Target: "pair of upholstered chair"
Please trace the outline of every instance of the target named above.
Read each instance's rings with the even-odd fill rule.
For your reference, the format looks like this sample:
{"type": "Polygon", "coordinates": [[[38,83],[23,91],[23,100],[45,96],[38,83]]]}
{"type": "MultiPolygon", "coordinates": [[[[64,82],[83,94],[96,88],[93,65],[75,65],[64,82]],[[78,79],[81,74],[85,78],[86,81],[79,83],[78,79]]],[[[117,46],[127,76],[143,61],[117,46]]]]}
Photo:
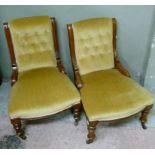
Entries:
{"type": "Polygon", "coordinates": [[[85,20],[74,23],[67,26],[69,39],[70,52],[74,74],[75,87],[66,74],[60,59],[57,35],[55,18],[51,18],[47,16],[36,16],[12,20],[8,23],[4,23],[4,28],[10,53],[12,66],[12,88],[9,103],[9,116],[18,136],[24,139],[26,138],[21,125],[21,121],[36,119],[40,119],[58,113],[72,107],[76,124],[80,120],[81,103],[82,103],[88,122],[88,136],[87,143],[93,142],[95,135],[96,124],[101,121],[113,121],[132,116],[138,113],[142,113],[140,119],[143,128],[146,128],[145,124],[147,120],[147,115],[153,104],[153,97],[143,88],[130,78],[129,72],[122,67],[116,53],[116,20],[109,18],[98,18],[85,20]]]}

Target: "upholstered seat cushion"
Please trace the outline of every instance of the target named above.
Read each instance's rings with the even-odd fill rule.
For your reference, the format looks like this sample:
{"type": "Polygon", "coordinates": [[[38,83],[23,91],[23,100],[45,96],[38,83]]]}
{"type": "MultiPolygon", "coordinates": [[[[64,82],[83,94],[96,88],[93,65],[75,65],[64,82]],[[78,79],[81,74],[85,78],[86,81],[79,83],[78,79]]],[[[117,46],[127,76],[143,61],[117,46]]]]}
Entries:
{"type": "Polygon", "coordinates": [[[56,113],[70,107],[75,104],[79,103],[80,101],[80,96],[78,92],[72,83],[66,75],[61,73],[56,69],[58,68],[47,67],[49,68],[44,68],[36,69],[24,72],[19,74],[18,82],[16,82],[12,89],[12,90],[9,103],[9,114],[11,118],[33,118],[40,117],[56,113]]]}
{"type": "Polygon", "coordinates": [[[84,108],[88,117],[90,121],[104,121],[117,119],[127,117],[136,113],[142,110],[148,105],[152,104],[153,102],[153,98],[146,90],[131,79],[122,75],[120,72],[115,69],[108,69],[110,70],[99,71],[87,74],[82,76],[82,78],[84,85],[82,89],[81,90],[81,94],[84,108]]]}

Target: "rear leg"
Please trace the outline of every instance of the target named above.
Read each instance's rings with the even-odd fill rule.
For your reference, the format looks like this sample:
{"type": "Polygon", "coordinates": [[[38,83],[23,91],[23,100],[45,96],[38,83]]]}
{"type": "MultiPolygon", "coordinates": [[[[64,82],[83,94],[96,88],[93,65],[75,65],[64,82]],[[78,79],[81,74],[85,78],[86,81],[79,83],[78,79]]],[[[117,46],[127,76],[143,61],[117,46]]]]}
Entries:
{"type": "Polygon", "coordinates": [[[142,111],[140,119],[141,123],[143,129],[147,129],[147,126],[144,124],[147,122],[148,116],[149,113],[153,106],[154,105],[150,105],[146,107],[144,107],[146,108],[142,111]]]}

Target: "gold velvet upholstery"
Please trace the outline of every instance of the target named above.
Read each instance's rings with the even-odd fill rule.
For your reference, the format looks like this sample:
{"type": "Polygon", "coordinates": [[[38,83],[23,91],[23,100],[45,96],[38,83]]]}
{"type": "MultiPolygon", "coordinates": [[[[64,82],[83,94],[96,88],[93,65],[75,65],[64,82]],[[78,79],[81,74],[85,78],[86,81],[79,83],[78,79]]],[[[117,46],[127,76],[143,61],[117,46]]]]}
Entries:
{"type": "Polygon", "coordinates": [[[62,111],[71,107],[76,104],[80,104],[80,96],[78,92],[75,87],[69,79],[65,74],[59,72],[57,68],[56,57],[54,46],[54,43],[52,31],[52,27],[50,17],[46,16],[37,16],[35,17],[31,17],[16,19],[9,22],[9,26],[11,34],[15,56],[17,64],[18,72],[18,80],[13,86],[11,91],[11,95],[9,101],[9,115],[11,119],[19,118],[22,119],[32,118],[36,118],[53,114],[62,111]]]}
{"type": "Polygon", "coordinates": [[[120,72],[115,69],[111,69],[107,70],[99,71],[87,74],[82,76],[82,78],[84,85],[82,89],[81,90],[81,95],[84,108],[88,117],[90,121],[94,121],[98,120],[99,121],[104,120],[102,121],[113,120],[118,119],[130,116],[142,110],[147,106],[152,104],[153,102],[153,97],[143,88],[130,78],[126,77],[120,73],[120,72]]]}
{"type": "Polygon", "coordinates": [[[62,111],[80,102],[80,96],[78,92],[72,83],[69,79],[65,74],[59,72],[56,68],[48,67],[49,68],[44,68],[36,69],[24,72],[20,74],[19,73],[19,78],[18,80],[14,85],[12,89],[11,94],[9,106],[9,114],[12,119],[15,118],[31,118],[44,116],[54,114],[60,111],[62,111]]]}
{"type": "Polygon", "coordinates": [[[47,67],[51,66],[56,67],[56,62],[54,50],[53,40],[51,28],[51,24],[50,17],[46,16],[38,16],[34,17],[29,17],[17,19],[13,20],[9,22],[9,28],[10,28],[13,45],[19,72],[25,71],[31,69],[43,67],[47,67]]]}
{"type": "Polygon", "coordinates": [[[74,35],[75,52],[79,69],[81,75],[95,71],[106,69],[109,69],[114,67],[113,50],[112,40],[113,38],[112,23],[112,19],[108,18],[93,18],[95,19],[90,19],[82,21],[77,22],[73,24],[72,24],[74,35]]]}
{"type": "MultiPolygon", "coordinates": [[[[80,90],[81,94],[82,102],[87,116],[90,121],[104,121],[113,120],[117,119],[124,118],[137,113],[143,110],[147,106],[153,104],[153,97],[146,90],[131,79],[121,74],[118,70],[114,69],[114,52],[113,33],[115,32],[113,29],[113,20],[110,18],[96,18],[77,22],[72,24],[74,42],[75,54],[77,63],[81,76],[83,86],[80,90]]],[[[74,52],[72,48],[70,52],[74,52]]]]}

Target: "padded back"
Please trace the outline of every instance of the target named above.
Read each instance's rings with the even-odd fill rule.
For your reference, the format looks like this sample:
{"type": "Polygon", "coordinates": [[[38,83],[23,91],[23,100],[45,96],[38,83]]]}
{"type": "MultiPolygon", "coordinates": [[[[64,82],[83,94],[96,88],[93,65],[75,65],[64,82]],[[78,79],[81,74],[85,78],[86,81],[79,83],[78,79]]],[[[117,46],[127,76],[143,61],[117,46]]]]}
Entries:
{"type": "Polygon", "coordinates": [[[113,46],[113,23],[111,18],[93,18],[95,19],[90,19],[82,21],[77,22],[73,24],[72,23],[74,37],[75,51],[77,62],[79,69],[81,75],[89,73],[95,71],[113,68],[114,66],[113,46]]]}
{"type": "Polygon", "coordinates": [[[52,36],[51,23],[50,17],[46,16],[36,16],[32,17],[29,17],[16,19],[9,22],[9,26],[15,54],[17,66],[18,66],[18,71],[21,72],[32,69],[44,67],[50,67],[48,66],[56,67],[56,63],[54,47],[53,38],[52,36]]]}

